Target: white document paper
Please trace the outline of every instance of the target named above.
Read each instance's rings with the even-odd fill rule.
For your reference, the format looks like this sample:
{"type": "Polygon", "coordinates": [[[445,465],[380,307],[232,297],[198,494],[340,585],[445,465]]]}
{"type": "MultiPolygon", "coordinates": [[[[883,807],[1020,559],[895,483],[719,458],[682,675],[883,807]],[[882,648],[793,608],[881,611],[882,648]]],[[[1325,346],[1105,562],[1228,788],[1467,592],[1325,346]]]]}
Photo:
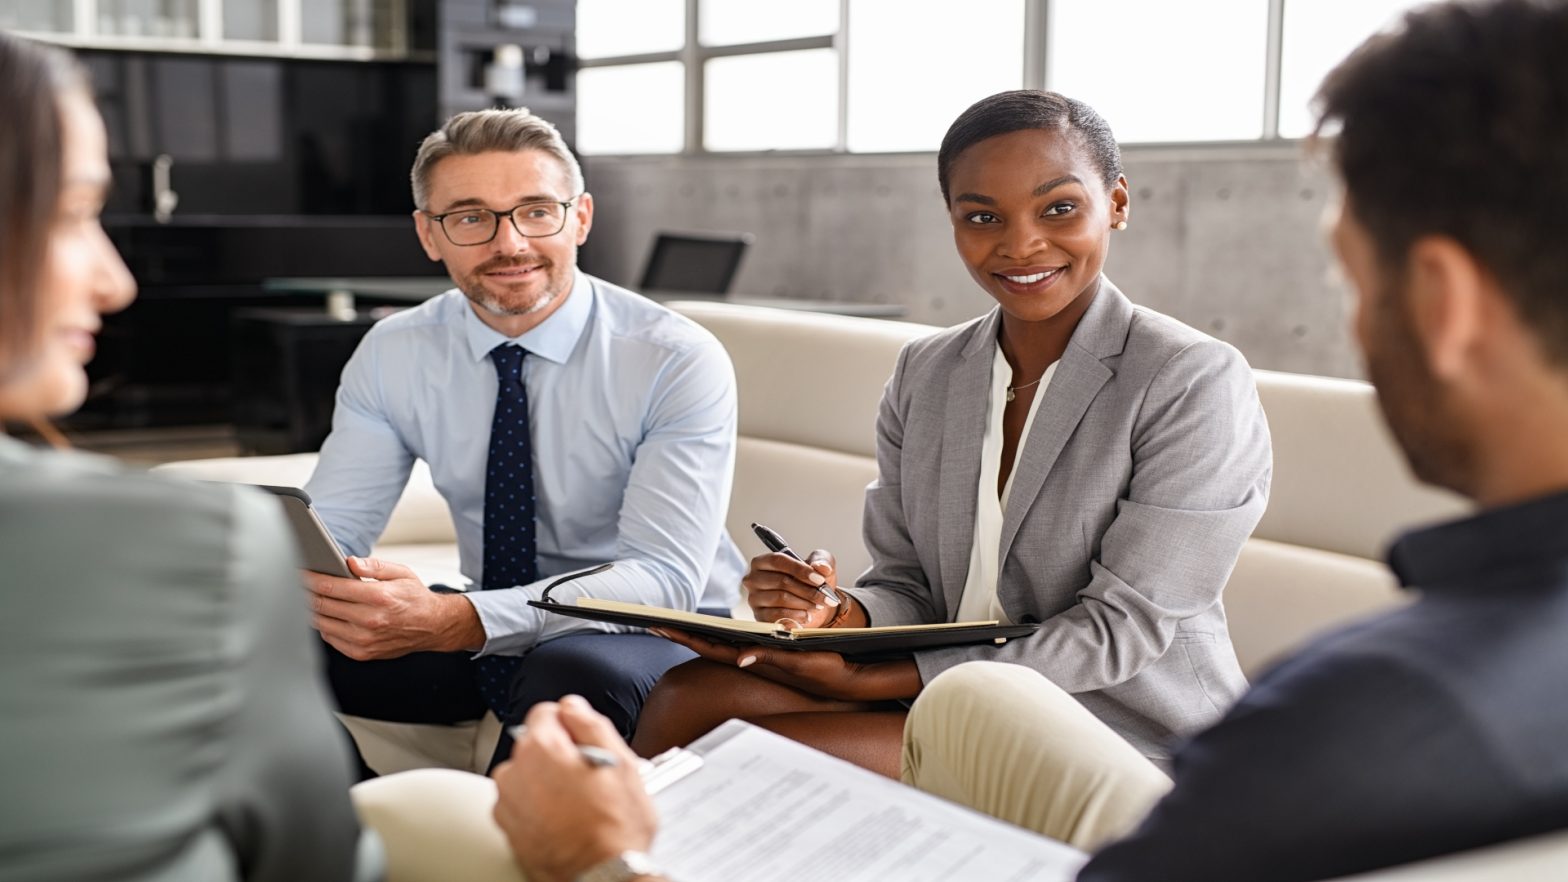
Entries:
{"type": "Polygon", "coordinates": [[[701,768],[655,795],[661,825],[651,854],[673,879],[685,882],[946,882],[971,879],[992,882],[1069,882],[1088,857],[1083,852],[908,787],[756,727],[732,720],[690,747],[704,758],[701,768]]]}

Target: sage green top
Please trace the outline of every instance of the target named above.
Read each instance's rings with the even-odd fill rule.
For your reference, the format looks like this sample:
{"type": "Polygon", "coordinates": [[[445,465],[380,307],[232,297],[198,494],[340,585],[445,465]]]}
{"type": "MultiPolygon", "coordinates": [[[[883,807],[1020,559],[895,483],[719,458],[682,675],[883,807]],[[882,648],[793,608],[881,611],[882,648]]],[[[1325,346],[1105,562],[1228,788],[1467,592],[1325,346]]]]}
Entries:
{"type": "MultiPolygon", "coordinates": [[[[343,731],[332,718],[292,546],[274,501],[241,488],[157,479],[93,456],[42,451],[0,436],[0,880],[27,880],[345,880],[354,878],[359,827],[348,797],[350,776],[343,731]]],[[[373,843],[359,869],[373,875],[373,843]]]]}

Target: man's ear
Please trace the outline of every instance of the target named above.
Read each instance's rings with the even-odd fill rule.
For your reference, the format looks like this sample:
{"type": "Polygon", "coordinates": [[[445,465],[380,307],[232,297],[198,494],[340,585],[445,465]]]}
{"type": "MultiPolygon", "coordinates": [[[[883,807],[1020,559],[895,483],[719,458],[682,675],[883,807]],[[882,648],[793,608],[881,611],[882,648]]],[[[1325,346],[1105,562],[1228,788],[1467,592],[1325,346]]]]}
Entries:
{"type": "Polygon", "coordinates": [[[585,191],[579,197],[574,206],[577,219],[576,243],[579,247],[585,243],[592,225],[594,204],[591,194],[585,191]]]}
{"type": "Polygon", "coordinates": [[[416,233],[425,252],[430,260],[438,262],[442,259],[433,236],[438,234],[435,229],[435,225],[423,211],[415,210],[412,214],[415,223],[416,233]]]}
{"type": "Polygon", "coordinates": [[[1491,295],[1489,277],[1470,252],[1453,239],[1445,236],[1427,236],[1415,241],[1408,251],[1405,296],[1414,331],[1422,341],[1428,369],[1435,377],[1449,381],[1461,378],[1473,368],[1472,362],[1483,332],[1486,298],[1491,295]]]}

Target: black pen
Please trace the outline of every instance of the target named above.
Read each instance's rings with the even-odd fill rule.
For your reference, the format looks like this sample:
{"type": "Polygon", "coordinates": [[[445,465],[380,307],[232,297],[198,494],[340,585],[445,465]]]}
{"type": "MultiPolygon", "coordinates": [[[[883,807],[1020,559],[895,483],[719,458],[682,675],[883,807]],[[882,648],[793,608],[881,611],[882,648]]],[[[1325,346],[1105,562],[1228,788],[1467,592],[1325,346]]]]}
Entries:
{"type": "MultiPolygon", "coordinates": [[[[783,554],[803,563],[807,563],[788,544],[781,535],[766,526],[753,522],[750,527],[760,540],[770,551],[783,554]]],[[[830,606],[838,606],[841,602],[825,585],[815,586],[830,606]]]]}

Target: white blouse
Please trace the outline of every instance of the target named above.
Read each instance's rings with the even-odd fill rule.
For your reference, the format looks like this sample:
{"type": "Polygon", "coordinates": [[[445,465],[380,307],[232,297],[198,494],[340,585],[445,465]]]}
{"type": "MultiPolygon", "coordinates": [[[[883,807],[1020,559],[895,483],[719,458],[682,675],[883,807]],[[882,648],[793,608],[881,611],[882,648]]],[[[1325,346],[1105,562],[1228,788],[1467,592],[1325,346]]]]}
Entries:
{"type": "Polygon", "coordinates": [[[983,437],[974,536],[966,582],[955,621],[975,621],[996,620],[1005,624],[1012,623],[997,600],[1000,544],[1003,520],[1017,466],[1039,408],[1058,364],[1054,362],[1047,368],[1037,386],[1014,456],[1013,467],[999,497],[996,491],[1003,446],[1003,419],[1007,401],[1007,390],[1012,384],[1012,370],[998,344],[995,351],[985,433],[983,437]]]}

